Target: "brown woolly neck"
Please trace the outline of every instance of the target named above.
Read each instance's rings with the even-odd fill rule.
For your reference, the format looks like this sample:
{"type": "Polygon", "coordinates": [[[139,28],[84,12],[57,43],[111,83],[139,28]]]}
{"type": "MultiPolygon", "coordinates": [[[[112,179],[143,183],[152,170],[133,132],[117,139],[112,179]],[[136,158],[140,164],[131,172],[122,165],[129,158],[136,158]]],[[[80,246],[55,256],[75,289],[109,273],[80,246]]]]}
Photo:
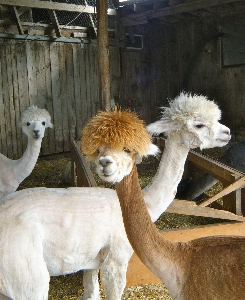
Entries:
{"type": "Polygon", "coordinates": [[[162,237],[156,228],[149,215],[139,183],[136,165],[134,164],[132,171],[128,176],[124,177],[122,181],[116,184],[116,190],[120,202],[125,228],[128,238],[134,250],[144,264],[154,273],[161,278],[160,274],[166,266],[165,259],[169,259],[171,257],[175,247],[175,244],[168,241],[162,237]]]}

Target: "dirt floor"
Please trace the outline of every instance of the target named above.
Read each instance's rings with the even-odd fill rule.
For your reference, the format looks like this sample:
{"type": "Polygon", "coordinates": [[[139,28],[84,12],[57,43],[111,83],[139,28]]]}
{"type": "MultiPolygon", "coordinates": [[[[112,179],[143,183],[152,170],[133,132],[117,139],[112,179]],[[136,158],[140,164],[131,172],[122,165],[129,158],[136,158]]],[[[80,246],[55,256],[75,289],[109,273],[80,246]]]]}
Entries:
{"type": "MultiPolygon", "coordinates": [[[[19,189],[34,187],[68,187],[70,184],[65,183],[63,177],[63,171],[66,165],[70,160],[70,153],[63,153],[61,154],[49,155],[40,157],[31,175],[20,185],[19,189]]],[[[72,300],[83,294],[82,285],[82,272],[78,272],[78,273],[65,276],[53,277],[50,284],[49,300],[72,300]]],[[[215,219],[181,215],[165,213],[164,212],[156,223],[157,227],[162,230],[173,228],[178,228],[215,223],[221,221],[215,219]]],[[[143,285],[126,288],[122,299],[134,300],[132,299],[153,299],[158,300],[165,299],[163,300],[172,299],[169,295],[167,290],[163,284],[156,284],[152,285],[143,285]]],[[[140,183],[142,188],[148,184],[154,176],[156,169],[139,172],[140,183]]],[[[98,185],[103,186],[103,184],[96,175],[95,178],[98,185]]],[[[101,289],[101,298],[105,300],[103,289],[101,289]]]]}

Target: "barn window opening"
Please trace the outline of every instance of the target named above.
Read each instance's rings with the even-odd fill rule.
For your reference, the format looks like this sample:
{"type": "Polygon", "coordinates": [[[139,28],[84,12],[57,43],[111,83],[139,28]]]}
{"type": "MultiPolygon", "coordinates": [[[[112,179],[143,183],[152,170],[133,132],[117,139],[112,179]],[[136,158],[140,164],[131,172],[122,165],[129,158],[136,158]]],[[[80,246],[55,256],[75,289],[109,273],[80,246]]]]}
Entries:
{"type": "Polygon", "coordinates": [[[130,34],[126,33],[125,36],[125,45],[127,49],[143,50],[143,37],[142,35],[134,34],[130,34]]]}

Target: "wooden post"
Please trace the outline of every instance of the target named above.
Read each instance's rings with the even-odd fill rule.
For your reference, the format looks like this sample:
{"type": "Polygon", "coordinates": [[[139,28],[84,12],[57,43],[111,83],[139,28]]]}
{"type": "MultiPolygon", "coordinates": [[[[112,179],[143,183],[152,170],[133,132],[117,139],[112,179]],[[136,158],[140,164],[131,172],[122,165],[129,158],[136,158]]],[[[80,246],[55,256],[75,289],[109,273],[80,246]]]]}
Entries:
{"type": "Polygon", "coordinates": [[[96,0],[97,20],[97,42],[98,54],[99,76],[99,95],[100,109],[105,110],[111,110],[110,99],[111,101],[110,92],[110,82],[109,59],[108,36],[108,27],[107,4],[107,0],[96,0]]]}

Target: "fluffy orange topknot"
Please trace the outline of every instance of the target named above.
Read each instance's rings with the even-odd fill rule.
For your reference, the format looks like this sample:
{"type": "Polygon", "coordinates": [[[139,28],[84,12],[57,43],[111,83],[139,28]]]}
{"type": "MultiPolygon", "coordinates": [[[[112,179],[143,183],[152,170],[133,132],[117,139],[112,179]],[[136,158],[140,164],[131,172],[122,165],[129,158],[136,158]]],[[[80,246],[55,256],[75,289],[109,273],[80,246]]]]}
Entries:
{"type": "Polygon", "coordinates": [[[97,150],[101,143],[111,144],[111,148],[114,150],[121,150],[126,147],[137,152],[141,157],[147,153],[149,145],[151,142],[151,137],[145,128],[145,124],[144,121],[140,120],[135,113],[126,110],[124,111],[116,110],[109,112],[101,111],[87,123],[82,132],[81,149],[84,154],[90,159],[94,159],[97,155],[97,150]]]}

